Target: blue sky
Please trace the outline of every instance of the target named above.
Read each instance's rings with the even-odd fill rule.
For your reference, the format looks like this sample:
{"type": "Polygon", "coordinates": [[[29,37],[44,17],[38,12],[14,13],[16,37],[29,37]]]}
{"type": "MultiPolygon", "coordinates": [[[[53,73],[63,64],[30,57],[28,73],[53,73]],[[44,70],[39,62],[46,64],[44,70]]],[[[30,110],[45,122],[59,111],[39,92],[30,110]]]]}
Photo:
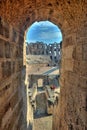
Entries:
{"type": "Polygon", "coordinates": [[[36,22],[31,25],[28,29],[28,31],[26,35],[26,42],[31,43],[29,42],[34,42],[38,41],[46,43],[49,43],[47,44],[56,42],[60,43],[61,40],[62,42],[62,35],[60,29],[54,24],[48,21],[42,21],[40,22],[36,22]]]}

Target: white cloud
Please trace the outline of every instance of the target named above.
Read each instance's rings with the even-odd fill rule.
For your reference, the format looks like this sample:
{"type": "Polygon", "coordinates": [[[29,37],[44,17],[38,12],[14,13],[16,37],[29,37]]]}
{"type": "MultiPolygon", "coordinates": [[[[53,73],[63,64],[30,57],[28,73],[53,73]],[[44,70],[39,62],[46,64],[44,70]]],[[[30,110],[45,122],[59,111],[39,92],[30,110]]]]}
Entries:
{"type": "Polygon", "coordinates": [[[62,39],[62,36],[60,30],[57,26],[52,23],[48,21],[44,21],[46,22],[42,21],[40,22],[36,22],[33,24],[32,25],[29,29],[28,31],[29,31],[27,36],[27,40],[32,41],[32,42],[39,41],[39,40],[42,41],[51,41],[55,40],[62,39]]]}
{"type": "Polygon", "coordinates": [[[56,32],[51,31],[47,32],[41,32],[39,35],[40,39],[51,39],[49,38],[53,39],[56,39],[60,37],[61,37],[61,32],[56,32]]]}

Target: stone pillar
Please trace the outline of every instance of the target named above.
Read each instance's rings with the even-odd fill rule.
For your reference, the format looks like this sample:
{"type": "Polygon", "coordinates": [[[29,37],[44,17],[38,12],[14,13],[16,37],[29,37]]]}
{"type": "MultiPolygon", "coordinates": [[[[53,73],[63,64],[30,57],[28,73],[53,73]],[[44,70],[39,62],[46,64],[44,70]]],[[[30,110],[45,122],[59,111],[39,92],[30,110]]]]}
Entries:
{"type": "Polygon", "coordinates": [[[54,58],[54,46],[53,44],[51,49],[52,53],[51,56],[52,54],[52,61],[54,62],[55,61],[54,58]]]}
{"type": "Polygon", "coordinates": [[[46,45],[45,43],[43,47],[44,55],[46,55],[46,45]]]}

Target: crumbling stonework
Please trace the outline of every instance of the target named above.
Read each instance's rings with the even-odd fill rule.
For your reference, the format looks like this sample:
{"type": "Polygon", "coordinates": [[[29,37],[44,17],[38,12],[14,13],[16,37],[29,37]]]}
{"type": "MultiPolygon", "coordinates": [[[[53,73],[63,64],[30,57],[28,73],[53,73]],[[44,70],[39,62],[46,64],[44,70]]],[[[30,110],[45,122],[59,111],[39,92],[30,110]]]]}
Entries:
{"type": "Polygon", "coordinates": [[[22,130],[26,121],[25,116],[26,111],[26,107],[24,107],[25,112],[23,113],[23,104],[24,100],[22,96],[23,90],[25,91],[24,85],[22,81],[22,79],[26,80],[20,75],[23,75],[25,74],[22,74],[23,68],[23,63],[22,65],[23,59],[23,50],[22,52],[23,44],[23,36],[18,33],[12,26],[6,23],[1,19],[0,20],[0,30],[2,30],[0,33],[0,130],[8,130],[17,129],[22,130]],[[17,37],[14,36],[16,35],[17,37]],[[15,34],[14,32],[15,30],[15,34]],[[24,120],[21,120],[22,119],[24,120]]]}
{"type": "Polygon", "coordinates": [[[82,130],[86,130],[87,128],[87,71],[87,0],[44,0],[43,1],[39,0],[14,0],[16,1],[10,0],[1,0],[0,3],[0,107],[0,130],[24,130],[22,126],[23,126],[24,119],[22,110],[23,108],[23,99],[20,93],[21,89],[21,72],[23,68],[23,45],[24,33],[27,28],[35,21],[48,20],[54,23],[59,26],[63,34],[62,53],[62,60],[61,73],[60,84],[61,88],[60,97],[60,102],[58,107],[55,107],[54,113],[53,124],[53,130],[77,130],[75,129],[82,130]]]}
{"type": "Polygon", "coordinates": [[[27,53],[30,55],[46,55],[46,45],[40,42],[35,42],[37,43],[31,43],[27,44],[27,53]]]}
{"type": "Polygon", "coordinates": [[[84,26],[80,27],[77,31],[76,29],[74,33],[73,31],[74,29],[72,28],[66,31],[67,36],[66,36],[63,44],[62,57],[62,64],[60,81],[61,89],[60,98],[60,102],[58,106],[54,109],[54,117],[53,126],[53,130],[59,129],[68,130],[66,129],[72,130],[79,129],[77,130],[87,129],[87,117],[86,115],[87,111],[86,106],[87,108],[87,103],[86,99],[87,95],[87,90],[86,92],[87,85],[85,81],[87,81],[86,75],[87,73],[86,68],[87,70],[86,64],[87,66],[87,62],[84,58],[84,54],[86,55],[84,48],[85,45],[86,47],[85,38],[86,38],[84,34],[86,28],[84,22],[84,26]],[[69,36],[68,38],[68,34],[69,32],[69,36]],[[82,30],[84,31],[81,31],[82,30]],[[79,32],[80,31],[82,32],[79,32]]]}
{"type": "Polygon", "coordinates": [[[47,101],[45,92],[41,92],[43,93],[38,93],[36,96],[36,110],[34,115],[36,116],[34,117],[40,117],[42,115],[46,115],[47,113],[47,101]]]}
{"type": "Polygon", "coordinates": [[[48,65],[56,65],[57,63],[57,66],[60,62],[61,56],[61,44],[63,43],[56,43],[48,44],[48,45],[45,43],[39,42],[35,42],[37,43],[27,43],[26,50],[27,57],[32,56],[30,57],[35,56],[37,56],[37,59],[39,55],[47,57],[49,56],[50,60],[51,58],[51,63],[48,65]]]}

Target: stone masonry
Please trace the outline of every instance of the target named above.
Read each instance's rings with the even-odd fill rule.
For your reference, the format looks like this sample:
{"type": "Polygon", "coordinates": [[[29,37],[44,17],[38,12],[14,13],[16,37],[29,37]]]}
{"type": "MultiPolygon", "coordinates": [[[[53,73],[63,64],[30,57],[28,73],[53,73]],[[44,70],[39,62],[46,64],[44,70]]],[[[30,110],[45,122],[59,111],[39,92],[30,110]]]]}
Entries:
{"type": "Polygon", "coordinates": [[[25,90],[22,73],[23,71],[23,46],[24,36],[25,32],[30,25],[36,21],[48,20],[59,26],[63,35],[62,52],[61,70],[60,83],[61,88],[60,93],[60,98],[59,105],[54,107],[53,124],[53,130],[87,130],[87,0],[42,0],[44,1],[38,0],[0,0],[0,130],[25,130],[26,120],[26,110],[24,104],[25,99],[26,95],[26,90],[25,93],[21,93],[25,90]]]}
{"type": "MultiPolygon", "coordinates": [[[[25,114],[23,114],[23,104],[24,99],[22,97],[23,90],[25,91],[24,85],[22,81],[23,77],[24,74],[22,74],[24,69],[23,66],[22,61],[23,63],[23,38],[24,40],[23,35],[21,35],[10,25],[6,23],[0,18],[0,54],[0,130],[10,130],[14,129],[22,130],[23,128],[24,123],[25,125],[26,119],[25,114]],[[21,120],[22,119],[24,120],[21,120]]],[[[26,107],[24,108],[25,112],[24,113],[26,113],[26,107]]]]}
{"type": "Polygon", "coordinates": [[[60,62],[61,56],[61,47],[60,47],[62,43],[54,43],[46,45],[48,44],[41,42],[37,42],[35,43],[27,43],[26,50],[27,56],[31,55],[35,55],[33,56],[38,55],[36,56],[41,55],[47,57],[49,56],[51,60],[52,63],[50,64],[55,65],[57,64],[57,66],[60,62]]]}

